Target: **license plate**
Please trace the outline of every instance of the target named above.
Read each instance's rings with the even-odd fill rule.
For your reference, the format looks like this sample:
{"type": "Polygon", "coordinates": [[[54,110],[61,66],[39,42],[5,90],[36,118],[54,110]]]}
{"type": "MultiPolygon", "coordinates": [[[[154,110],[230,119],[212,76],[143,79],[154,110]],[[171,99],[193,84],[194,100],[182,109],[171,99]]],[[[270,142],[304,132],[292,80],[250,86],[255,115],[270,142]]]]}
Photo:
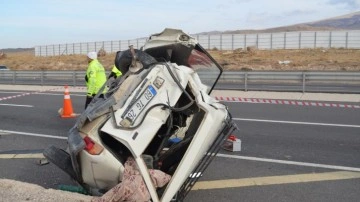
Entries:
{"type": "Polygon", "coordinates": [[[145,91],[142,94],[135,102],[131,107],[125,114],[123,119],[126,119],[130,121],[131,123],[135,121],[138,116],[146,106],[152,99],[156,94],[157,93],[155,89],[150,85],[149,85],[145,91]]]}

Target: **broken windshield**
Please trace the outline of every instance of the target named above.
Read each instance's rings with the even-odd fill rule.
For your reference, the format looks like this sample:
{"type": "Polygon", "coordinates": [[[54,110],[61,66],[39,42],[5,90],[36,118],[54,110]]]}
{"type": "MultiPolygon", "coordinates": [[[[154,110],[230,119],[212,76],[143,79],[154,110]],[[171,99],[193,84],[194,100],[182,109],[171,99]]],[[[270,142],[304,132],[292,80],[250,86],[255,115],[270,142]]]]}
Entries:
{"type": "Polygon", "coordinates": [[[188,65],[197,72],[203,84],[207,85],[207,86],[211,87],[210,91],[208,91],[209,95],[215,86],[222,73],[222,69],[218,63],[211,57],[207,51],[202,48],[198,43],[193,50],[191,52],[188,58],[188,65]]]}
{"type": "Polygon", "coordinates": [[[178,64],[179,65],[184,65],[193,69],[197,72],[203,84],[207,85],[210,89],[208,93],[210,94],[212,90],[215,86],[218,80],[222,73],[222,69],[220,66],[199,43],[196,39],[179,30],[166,28],[162,33],[152,35],[142,48],[143,51],[147,53],[153,57],[158,61],[166,61],[178,64]]]}

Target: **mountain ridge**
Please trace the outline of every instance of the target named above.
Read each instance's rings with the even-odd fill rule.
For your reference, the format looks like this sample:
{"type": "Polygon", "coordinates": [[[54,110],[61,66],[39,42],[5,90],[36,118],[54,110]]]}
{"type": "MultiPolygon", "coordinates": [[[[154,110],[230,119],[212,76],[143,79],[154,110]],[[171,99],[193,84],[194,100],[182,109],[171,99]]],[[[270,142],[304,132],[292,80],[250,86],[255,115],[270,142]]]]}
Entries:
{"type": "Polygon", "coordinates": [[[266,33],[286,32],[299,31],[325,31],[348,30],[356,30],[360,29],[360,11],[344,15],[316,21],[310,22],[291,25],[264,29],[257,29],[237,30],[217,31],[213,31],[196,33],[200,35],[204,34],[243,34],[266,33]]]}
{"type": "MultiPolygon", "coordinates": [[[[265,29],[255,29],[237,30],[217,31],[213,31],[201,32],[193,35],[206,35],[229,34],[245,34],[268,33],[286,32],[307,31],[326,31],[349,30],[360,30],[360,11],[338,16],[333,17],[316,21],[285,26],[269,28],[265,29]]],[[[15,52],[34,51],[34,48],[9,48],[7,49],[0,49],[1,52],[8,53],[15,52]]]]}

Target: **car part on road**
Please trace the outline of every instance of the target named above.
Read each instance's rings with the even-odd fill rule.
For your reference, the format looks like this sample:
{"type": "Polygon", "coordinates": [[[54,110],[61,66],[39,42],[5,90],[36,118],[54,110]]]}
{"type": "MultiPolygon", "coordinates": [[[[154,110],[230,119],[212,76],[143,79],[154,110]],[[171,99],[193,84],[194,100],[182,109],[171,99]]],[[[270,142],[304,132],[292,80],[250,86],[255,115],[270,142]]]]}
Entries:
{"type": "Polygon", "coordinates": [[[37,159],[37,164],[40,165],[40,166],[49,164],[49,161],[46,159],[39,159],[38,161],[37,159]]]}

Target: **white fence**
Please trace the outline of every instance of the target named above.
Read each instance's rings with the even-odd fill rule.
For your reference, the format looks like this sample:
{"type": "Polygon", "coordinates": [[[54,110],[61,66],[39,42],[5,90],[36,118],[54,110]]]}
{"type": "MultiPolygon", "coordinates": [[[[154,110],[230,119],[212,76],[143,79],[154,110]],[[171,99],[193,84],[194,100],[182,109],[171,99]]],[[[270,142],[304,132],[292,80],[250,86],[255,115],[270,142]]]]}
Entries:
{"type": "MultiPolygon", "coordinates": [[[[250,46],[254,46],[260,49],[291,49],[314,48],[335,48],[356,49],[360,49],[360,30],[350,30],[346,31],[310,31],[292,32],[272,33],[250,34],[231,34],[209,35],[193,35],[205,49],[231,50],[240,49],[245,49],[250,46]]],[[[98,51],[103,48],[108,53],[112,53],[121,50],[126,50],[131,45],[138,49],[146,42],[147,38],[138,38],[140,39],[112,41],[92,42],[65,44],[61,44],[41,46],[35,46],[35,56],[51,56],[77,54],[85,54],[90,51],[98,51]]]]}

